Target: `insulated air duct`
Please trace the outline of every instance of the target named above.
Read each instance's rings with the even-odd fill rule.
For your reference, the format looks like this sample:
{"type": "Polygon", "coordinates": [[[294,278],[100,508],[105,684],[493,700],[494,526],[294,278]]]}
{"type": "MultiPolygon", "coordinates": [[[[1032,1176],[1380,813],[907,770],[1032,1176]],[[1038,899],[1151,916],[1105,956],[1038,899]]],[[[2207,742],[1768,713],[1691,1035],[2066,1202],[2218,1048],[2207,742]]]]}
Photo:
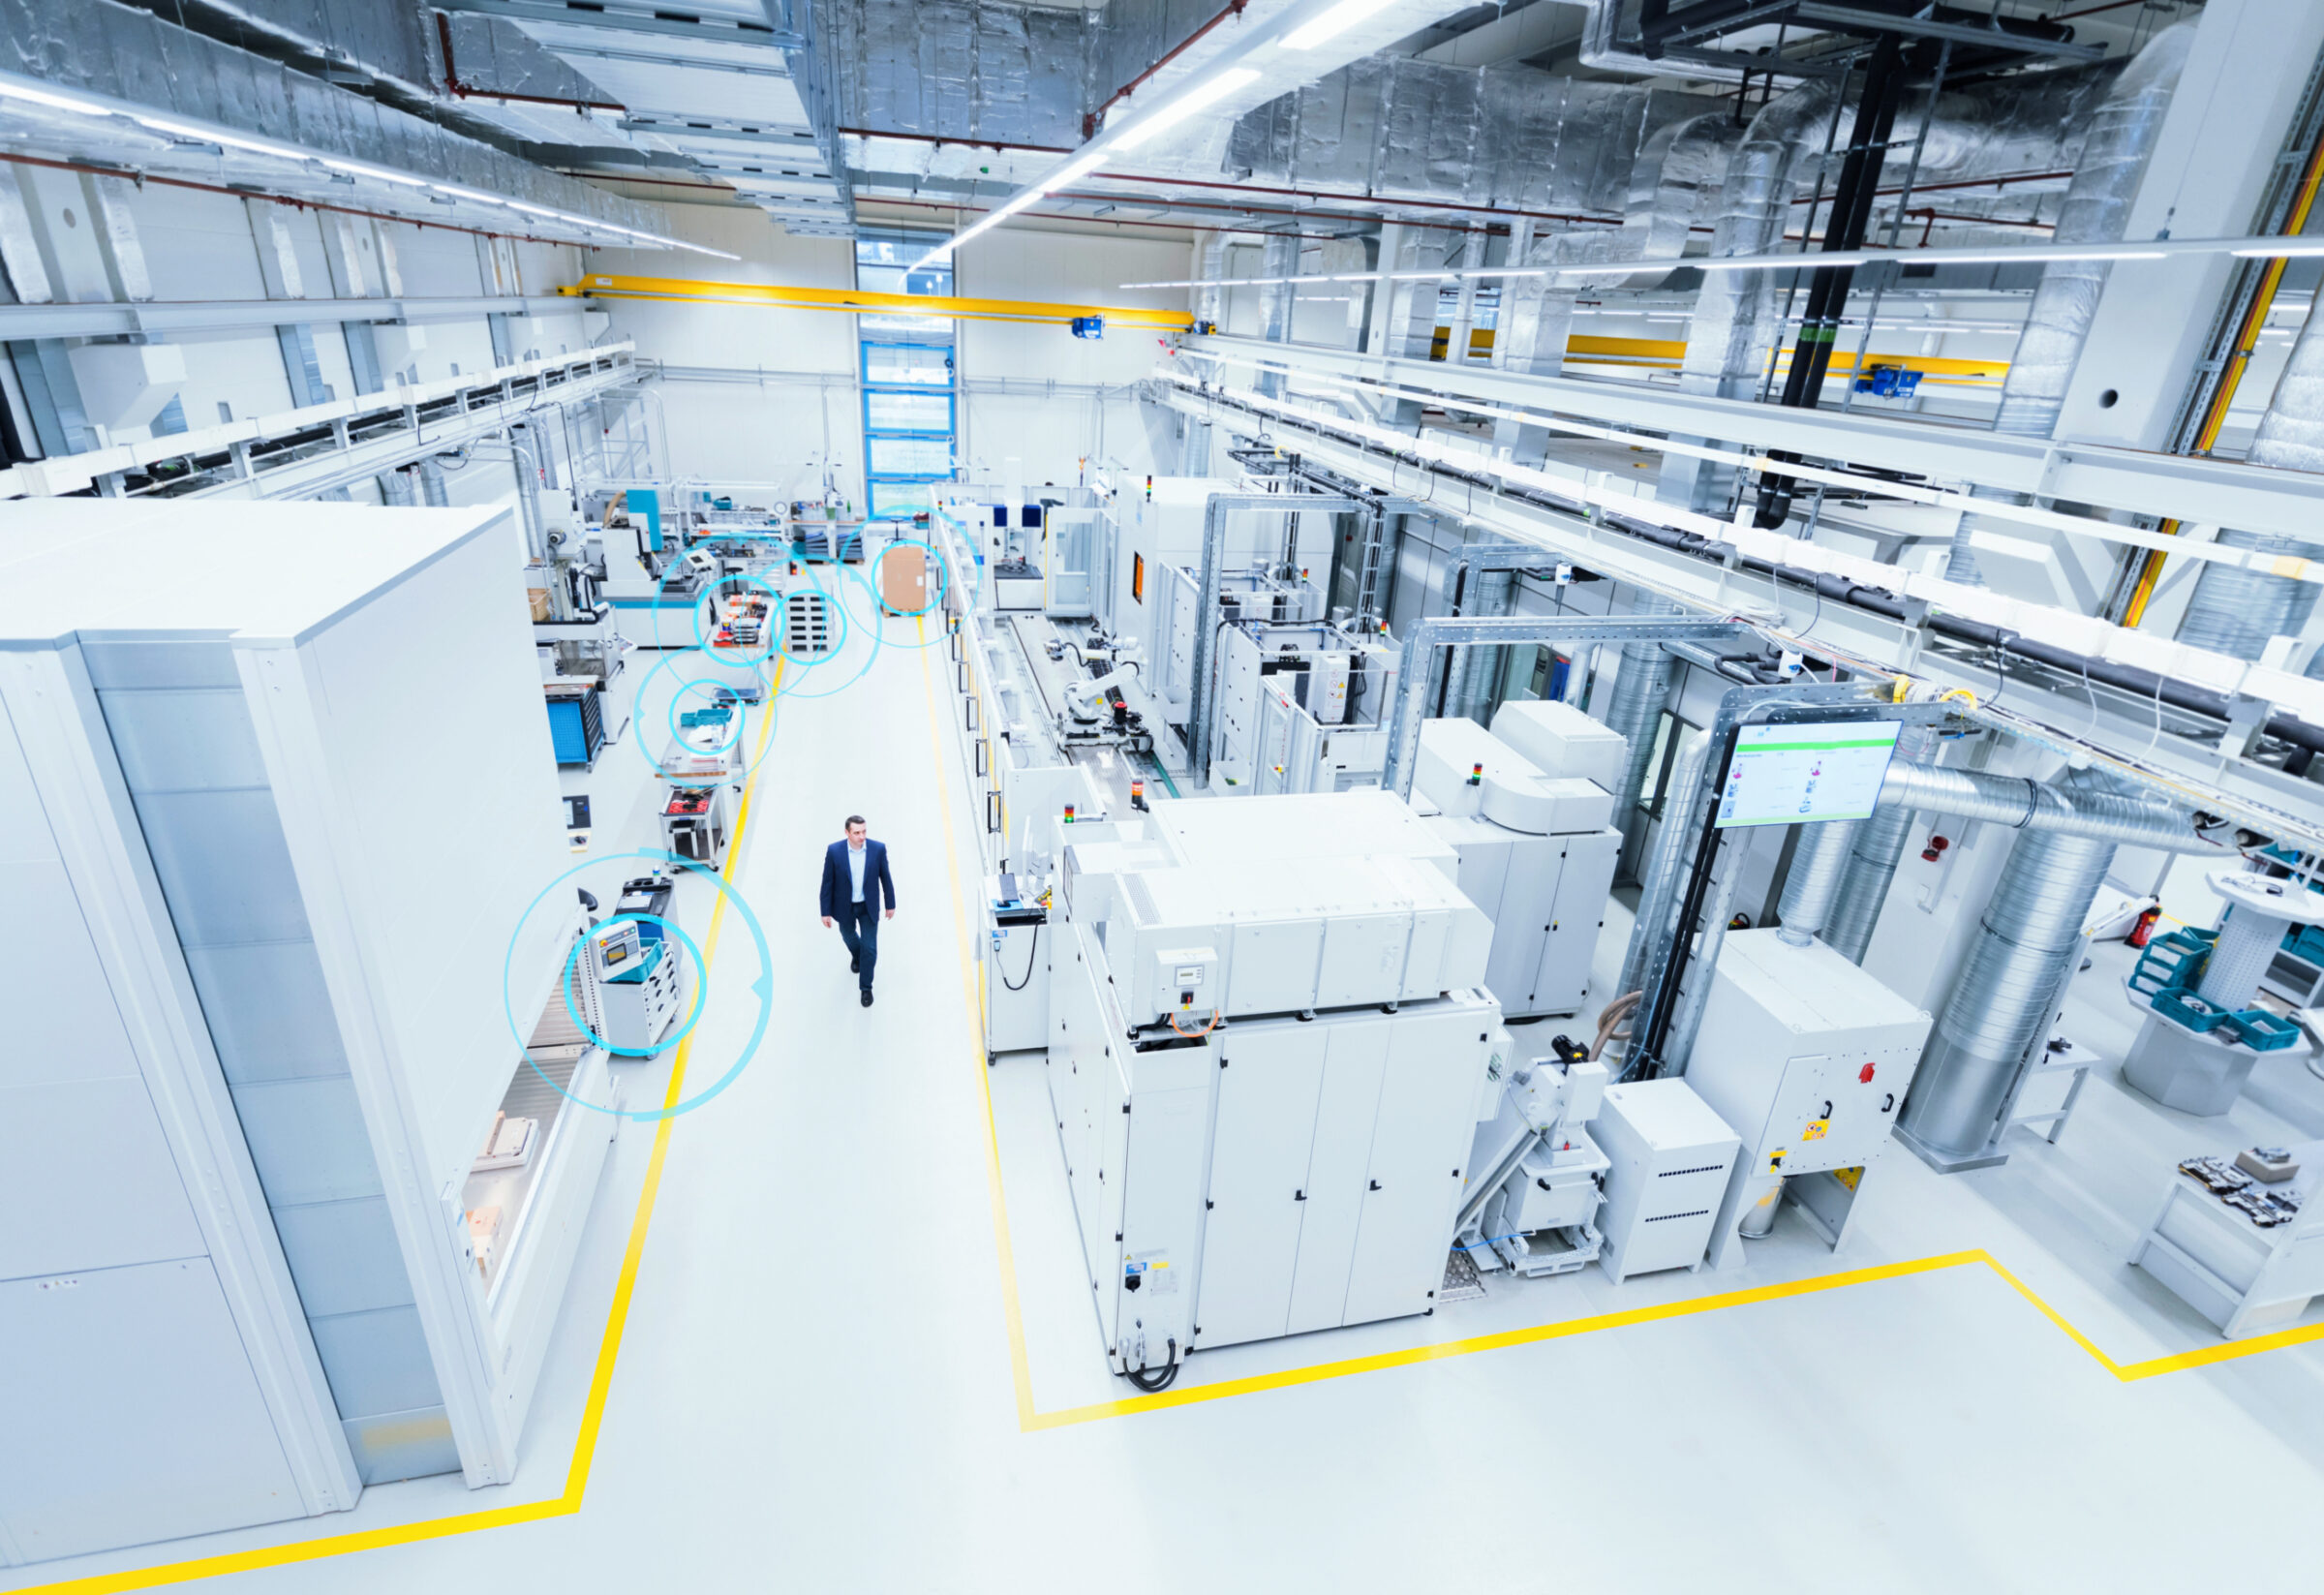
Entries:
{"type": "MultiPolygon", "coordinates": [[[[2179,641],[2248,660],[2258,659],[2272,637],[2300,634],[2315,602],[2316,588],[2309,583],[2247,567],[2207,562],[2199,575],[2177,634],[2179,641]]],[[[2324,320],[2311,309],[2247,453],[2248,463],[2280,469],[2324,473],[2324,320]]],[[[2218,535],[2219,543],[2291,556],[2313,557],[2312,545],[2293,538],[2229,530],[2218,535]]],[[[2324,667],[2311,661],[2309,675],[2324,674],[2324,667]]]]}
{"type": "Polygon", "coordinates": [[[2064,982],[2073,972],[2082,949],[2082,926],[2117,848],[2113,842],[2054,832],[2034,832],[2018,840],[1982,918],[1977,939],[1938,1020],[1898,1120],[1900,1136],[1943,1159],[1972,1158],[1983,1149],[2010,1092],[2019,1065],[2049,1018],[2064,982]]]}
{"type": "MultiPolygon", "coordinates": [[[[2120,241],[2192,44],[2196,27],[2190,21],[2157,34],[2117,79],[2096,112],[2050,240],[2057,245],[2120,241]]],[[[2052,436],[2111,267],[2106,261],[2056,261],[2045,268],[2006,375],[1993,429],[2000,433],[2045,439],[2052,436]]],[[[1954,532],[1945,578],[1983,586],[1972,543],[1978,517],[1965,515],[1954,532]]]]}
{"type": "MultiPolygon", "coordinates": [[[[1618,877],[1635,879],[1646,827],[1637,808],[1655,751],[1657,722],[1669,693],[1672,660],[1660,643],[1631,643],[1624,646],[1605,723],[1626,739],[1627,760],[1612,808],[1613,823],[1624,831],[1618,877]]],[[[1642,597],[1633,612],[1643,615],[1677,614],[1679,606],[1664,598],[1642,597]]]]}
{"type": "Polygon", "coordinates": [[[1900,1137],[1937,1167],[1957,1166],[1980,1156],[2012,1092],[2029,1050],[2044,1029],[2082,954],[2082,928],[2119,844],[2204,852],[2215,846],[2195,834],[2189,813],[2172,805],[2124,794],[2095,771],[2073,772],[2056,784],[1891,762],[1881,800],[2023,829],[1981,919],[1978,936],[1944,1004],[1898,1121],[1900,1137]]]}
{"type": "MultiPolygon", "coordinates": [[[[1850,854],[1838,888],[1837,897],[1822,928],[1823,938],[1851,962],[1861,966],[1908,840],[1916,809],[1910,800],[1888,801],[1884,796],[1871,817],[1854,825],[1850,854]]],[[[1933,760],[1940,737],[1936,726],[1910,723],[1901,728],[1891,764],[1924,765],[1933,760]]]]}
{"type": "Polygon", "coordinates": [[[1799,826],[1802,836],[1797,840],[1780,902],[1779,939],[1796,946],[1807,946],[1825,929],[1850,857],[1855,837],[1865,822],[1830,820],[1799,826]]]}

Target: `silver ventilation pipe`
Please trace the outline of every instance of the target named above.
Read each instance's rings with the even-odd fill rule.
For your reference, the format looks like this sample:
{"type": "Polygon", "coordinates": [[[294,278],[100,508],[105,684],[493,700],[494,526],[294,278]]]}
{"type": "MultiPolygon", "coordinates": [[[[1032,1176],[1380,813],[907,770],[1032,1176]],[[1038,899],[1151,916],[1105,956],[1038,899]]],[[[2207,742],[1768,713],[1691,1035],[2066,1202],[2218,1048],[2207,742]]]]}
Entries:
{"type": "MultiPolygon", "coordinates": [[[[1831,126],[1839,93],[1830,81],[1819,78],[1770,101],[1755,117],[1729,162],[1708,253],[1714,257],[1764,254],[1781,244],[1801,162],[1818,155],[1831,126]]],[[[1707,272],[1692,323],[1681,377],[1681,390],[1729,398],[1753,398],[1761,375],[1771,327],[1762,337],[1763,309],[1769,297],[1769,274],[1758,272],[1707,272]]]]}
{"type": "MultiPolygon", "coordinates": [[[[1850,854],[1839,885],[1837,898],[1822,927],[1823,938],[1851,962],[1861,966],[1911,832],[1916,809],[1911,802],[1882,800],[1871,817],[1855,824],[1850,854]]],[[[1918,765],[1933,762],[1940,735],[1934,725],[1908,724],[1901,728],[1892,762],[1918,765]]]]}
{"type": "MultiPolygon", "coordinates": [[[[2176,637],[2182,642],[2247,660],[2257,660],[2273,636],[2300,634],[2315,602],[2313,584],[2250,568],[2207,562],[2198,577],[2176,637]]],[[[2247,455],[2248,463],[2280,469],[2324,473],[2324,320],[2312,308],[2280,377],[2247,455]]],[[[2217,537],[2219,543],[2276,554],[2307,556],[2311,545],[2294,538],[2228,530],[2217,537]]],[[[2324,668],[2311,661],[2309,675],[2324,673],[2324,668]]]]}
{"type": "MultiPolygon", "coordinates": [[[[1615,993],[1616,997],[1639,990],[1651,959],[1666,948],[1675,932],[1679,895],[1674,888],[1682,860],[1693,858],[1693,847],[1667,842],[1652,856],[1650,874],[1642,884],[1634,928],[1615,993]]],[[[1670,790],[1695,791],[1701,787],[1709,739],[1701,736],[1681,755],[1674,770],[1670,790]]],[[[1692,830],[1691,815],[1673,815],[1669,823],[1692,830]]]]}
{"type": "Polygon", "coordinates": [[[2118,845],[2204,852],[2216,846],[2195,834],[2189,813],[2176,805],[2125,794],[2095,771],[2073,772],[2057,784],[1892,762],[1882,800],[2023,828],[1981,920],[1978,937],[1953,985],[1898,1121],[1900,1136],[1939,1168],[1979,1156],[2010,1096],[2029,1051],[2048,1023],[2081,957],[2084,925],[2118,845]]]}
{"type": "MultiPolygon", "coordinates": [[[[1270,343],[1291,342],[1301,237],[1295,232],[1270,234],[1266,241],[1263,254],[1263,275],[1271,280],[1261,289],[1261,338],[1270,343]]],[[[1281,397],[1287,379],[1281,371],[1269,370],[1260,372],[1256,384],[1258,392],[1269,397],[1281,397]]]]}
{"type": "Polygon", "coordinates": [[[2173,804],[2111,790],[2095,777],[2050,785],[2029,779],[1891,761],[1881,790],[1881,802],[2027,830],[2050,832],[2148,848],[2199,853],[2222,852],[2219,845],[2196,834],[2190,811],[2173,804]]]}
{"type": "MultiPolygon", "coordinates": [[[[2195,24],[2188,21],[2158,33],[2120,76],[2096,110],[2052,235],[2054,245],[2120,241],[2194,38],[2195,24]]],[[[2013,436],[2051,438],[2111,269],[2103,261],[2059,261],[2046,266],[2005,378],[1993,429],[2013,436]]],[[[1978,518],[1966,514],[1955,529],[1945,574],[1948,580],[1983,586],[1972,543],[1978,518]]]]}
{"type": "MultiPolygon", "coordinates": [[[[1762,107],[1728,161],[1708,253],[1714,257],[1764,254],[1781,245],[1800,166],[1822,148],[1833,130],[1840,92],[1829,79],[1819,79],[1792,89],[1762,107]]],[[[1704,272],[1692,320],[1678,384],[1683,392],[1731,399],[1755,398],[1779,330],[1769,310],[1773,295],[1771,272],[1704,272]]],[[[1716,510],[1726,499],[1734,469],[1677,454],[1666,455],[1656,490],[1660,499],[1702,510],[1716,510]]]]}
{"type": "Polygon", "coordinates": [[[1734,148],[1744,133],[1730,115],[1721,111],[1668,124],[1649,137],[1633,166],[1624,224],[1619,236],[1618,259],[1676,259],[1683,255],[1693,227],[1720,196],[1734,148]]]}
{"type": "MultiPolygon", "coordinates": [[[[1617,875],[1635,879],[1647,827],[1637,809],[1655,746],[1656,723],[1669,694],[1673,660],[1659,642],[1625,644],[1604,723],[1626,739],[1627,757],[1620,784],[1614,795],[1612,822],[1624,832],[1617,875]]],[[[1643,615],[1676,614],[1679,606],[1667,599],[1642,596],[1633,612],[1643,615]]]]}
{"type": "Polygon", "coordinates": [[[2019,1065],[2045,1024],[2081,953],[2083,924],[2116,851],[2116,843],[2044,830],[2019,838],[1981,920],[1978,936],[1933,1030],[1898,1121],[1900,1136],[1942,1160],[1974,1157],[1984,1147],[2010,1094],[2019,1065]]]}
{"type": "Polygon", "coordinates": [[[1803,825],[1785,882],[1779,908],[1779,938],[1796,947],[1809,945],[1829,925],[1834,902],[1850,861],[1855,838],[1865,821],[1832,821],[1803,825]]]}

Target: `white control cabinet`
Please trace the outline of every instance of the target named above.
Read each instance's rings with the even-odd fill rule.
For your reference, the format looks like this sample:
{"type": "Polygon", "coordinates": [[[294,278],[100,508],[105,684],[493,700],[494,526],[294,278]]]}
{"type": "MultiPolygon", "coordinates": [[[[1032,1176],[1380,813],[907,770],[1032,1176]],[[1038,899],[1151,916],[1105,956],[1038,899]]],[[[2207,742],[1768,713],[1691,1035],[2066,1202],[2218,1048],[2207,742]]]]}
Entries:
{"type": "MultiPolygon", "coordinates": [[[[1609,827],[1610,790],[1589,778],[1545,775],[1498,737],[1466,719],[1423,721],[1415,766],[1414,804],[1432,813],[1427,822],[1457,856],[1457,885],[1491,920],[1493,931],[1485,982],[1512,1018],[1577,1013],[1587,998],[1589,970],[1620,850],[1621,833],[1609,827]]],[[[1594,756],[1581,761],[1595,769],[1604,762],[1594,756]]]]}
{"type": "Polygon", "coordinates": [[[1729,934],[1725,939],[1686,1080],[1743,1137],[1744,1154],[1722,1206],[1709,1255],[1715,1267],[1741,1263],[1739,1239],[1763,1232],[1787,1197],[1836,1248],[1862,1181],[1882,1153],[1925,1045],[1932,1019],[1821,941],[1797,946],[1765,930],[1729,934]]]}
{"type": "Polygon", "coordinates": [[[1609,1163],[1600,1224],[1604,1239],[1599,1264],[1616,1284],[1632,1275],[1700,1264],[1737,1157],[1739,1139],[1683,1079],[1665,1079],[1607,1087],[1594,1125],[1595,1138],[1609,1163]]]}
{"type": "Polygon", "coordinates": [[[1478,1096],[1501,1024],[1492,1001],[1475,991],[1384,1014],[1376,1006],[1317,1017],[1241,1022],[1185,1043],[1164,1034],[1132,1044],[1096,936],[1079,923],[1060,928],[1074,963],[1058,971],[1058,1022],[1046,1067],[1108,1360],[1117,1373],[1163,1367],[1188,1351],[1425,1312],[1434,1304],[1464,1187],[1478,1096]]]}

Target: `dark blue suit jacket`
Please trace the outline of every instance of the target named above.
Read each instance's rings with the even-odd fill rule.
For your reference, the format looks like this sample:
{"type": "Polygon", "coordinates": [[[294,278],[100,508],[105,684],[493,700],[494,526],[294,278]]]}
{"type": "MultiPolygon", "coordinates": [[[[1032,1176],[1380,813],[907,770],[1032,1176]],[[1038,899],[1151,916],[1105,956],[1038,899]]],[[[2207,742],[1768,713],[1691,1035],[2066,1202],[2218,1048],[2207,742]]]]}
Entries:
{"type": "MultiPolygon", "coordinates": [[[[836,919],[843,915],[854,897],[847,843],[843,839],[829,845],[820,887],[820,916],[836,919]]],[[[884,886],[886,907],[892,911],[896,905],[896,894],[888,865],[885,844],[866,839],[865,884],[867,905],[876,908],[884,886]]]]}

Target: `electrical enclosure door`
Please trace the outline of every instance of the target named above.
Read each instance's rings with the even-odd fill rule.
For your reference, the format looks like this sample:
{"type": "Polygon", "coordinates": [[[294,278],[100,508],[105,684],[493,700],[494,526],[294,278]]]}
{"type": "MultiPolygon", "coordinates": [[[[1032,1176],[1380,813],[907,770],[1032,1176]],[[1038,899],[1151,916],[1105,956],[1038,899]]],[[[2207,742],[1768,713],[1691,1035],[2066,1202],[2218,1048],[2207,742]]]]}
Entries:
{"type": "Polygon", "coordinates": [[[1620,844],[1620,832],[1611,829],[1558,838],[1562,852],[1556,896],[1542,923],[1547,926],[1524,1008],[1516,1011],[1560,1014],[1577,1011],[1586,996],[1590,966],[1601,929],[1620,844]]]}
{"type": "MultiPolygon", "coordinates": [[[[1356,1255],[1375,1122],[1388,1060],[1391,1024],[1384,1021],[1333,1028],[1330,1033],[1306,1186],[1300,1187],[1303,1211],[1287,1332],[1295,1334],[1341,1325],[1349,1291],[1350,1270],[1356,1255]]],[[[1463,1109],[1474,1112],[1473,1094],[1463,1109]]]]}
{"type": "MultiPolygon", "coordinates": [[[[1115,1115],[1122,1128],[1112,1137],[1102,1179],[1115,1203],[1120,1239],[1112,1255],[1113,1290],[1117,1296],[1114,1348],[1128,1368],[1141,1366],[1135,1339],[1143,1331],[1146,1365],[1159,1367],[1168,1361],[1171,1340],[1182,1351],[1190,1344],[1202,1214],[1200,1196],[1209,1112],[1208,1074],[1216,1072],[1206,1051],[1170,1054],[1187,1066],[1158,1071],[1184,1082],[1162,1089],[1140,1089],[1132,1099],[1132,1113],[1115,1115]],[[1113,1145],[1122,1148],[1119,1163],[1114,1162],[1113,1145]]],[[[1142,1080],[1154,1059],[1140,1062],[1142,1080]]]]}
{"type": "Polygon", "coordinates": [[[1352,1324],[1427,1311],[1444,1274],[1455,1209],[1475,1126],[1476,1085],[1482,1069],[1490,1010],[1478,1008],[1417,1024],[1408,1017],[1391,1028],[1366,1181],[1361,1191],[1362,1214],[1341,1322],[1352,1324]]]}
{"type": "Polygon", "coordinates": [[[1330,1030],[1305,1028],[1261,1034],[1224,1044],[1225,1064],[1219,1071],[1197,1323],[1205,1348],[1272,1337],[1286,1334],[1305,1207],[1299,1195],[1306,1186],[1330,1030]]]}

